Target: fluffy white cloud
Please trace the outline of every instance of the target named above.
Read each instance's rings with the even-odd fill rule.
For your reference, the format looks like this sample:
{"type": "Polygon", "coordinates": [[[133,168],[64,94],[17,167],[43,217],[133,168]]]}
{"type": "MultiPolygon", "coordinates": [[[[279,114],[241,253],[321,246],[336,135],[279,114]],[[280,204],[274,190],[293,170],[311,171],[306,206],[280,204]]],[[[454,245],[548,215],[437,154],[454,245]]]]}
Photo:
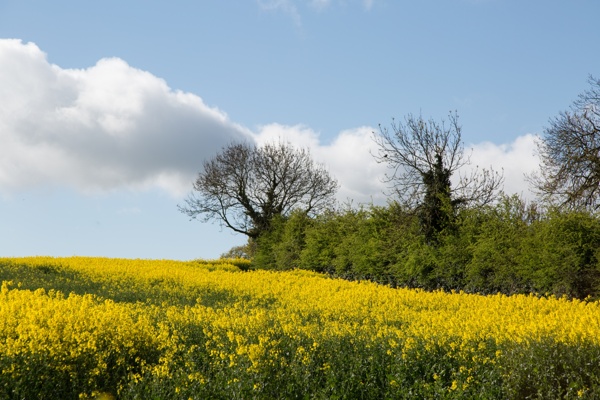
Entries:
{"type": "MultiPolygon", "coordinates": [[[[299,147],[309,148],[315,160],[325,165],[338,180],[341,186],[338,195],[338,200],[344,202],[351,200],[357,203],[366,203],[385,204],[388,198],[383,192],[390,192],[382,181],[386,171],[386,165],[376,163],[372,155],[376,153],[376,147],[372,139],[373,127],[363,127],[343,131],[329,144],[322,144],[319,139],[319,134],[307,127],[299,125],[289,126],[271,124],[262,127],[256,135],[256,141],[260,144],[274,141],[283,140],[299,147]]],[[[539,159],[535,154],[535,135],[529,134],[515,138],[513,142],[506,144],[496,144],[488,142],[467,146],[464,155],[470,157],[470,164],[461,172],[467,174],[471,168],[491,168],[504,174],[504,191],[508,194],[518,194],[530,200],[534,198],[525,179],[525,173],[530,173],[538,169],[539,159]]]]}
{"type": "Polygon", "coordinates": [[[149,73],[132,67],[122,60],[114,58],[100,60],[95,66],[83,70],[63,69],[48,62],[45,54],[33,43],[25,44],[18,40],[0,40],[0,190],[8,190],[40,185],[68,185],[84,191],[108,190],[121,187],[143,188],[160,187],[176,195],[189,191],[191,181],[200,168],[205,157],[212,155],[230,141],[251,138],[250,131],[231,122],[222,111],[207,106],[198,96],[173,90],[162,80],[149,73]]]}
{"type": "Polygon", "coordinates": [[[283,140],[299,147],[309,148],[315,161],[324,164],[341,185],[338,194],[338,201],[343,202],[350,200],[360,203],[367,203],[372,202],[381,204],[386,202],[383,192],[384,186],[381,181],[386,169],[385,165],[377,164],[371,154],[375,149],[372,134],[373,129],[369,127],[363,127],[343,131],[329,144],[321,144],[318,133],[304,126],[285,126],[277,124],[271,124],[261,128],[257,134],[256,139],[259,144],[274,141],[283,140]]]}
{"type": "Polygon", "coordinates": [[[375,161],[372,155],[376,150],[375,144],[372,138],[373,129],[369,127],[362,127],[354,129],[342,131],[330,145],[323,146],[318,153],[322,158],[328,162],[341,184],[338,198],[342,201],[353,200],[361,203],[372,202],[378,204],[383,204],[388,200],[384,194],[385,184],[381,182],[386,170],[386,166],[375,161]]]}
{"type": "MultiPolygon", "coordinates": [[[[525,181],[525,174],[530,174],[538,169],[540,160],[536,152],[535,135],[531,134],[527,134],[516,138],[512,143],[498,145],[490,142],[486,142],[477,144],[471,146],[472,151],[470,159],[471,165],[489,169],[491,166],[495,170],[504,172],[504,191],[508,194],[518,194],[529,200],[534,200],[534,195],[530,190],[529,184],[525,181]]],[[[468,149],[465,155],[469,155],[468,149]]]]}
{"type": "MultiPolygon", "coordinates": [[[[271,124],[260,127],[254,132],[229,120],[224,112],[207,106],[198,96],[173,90],[162,80],[147,72],[131,67],[122,60],[114,58],[101,60],[94,66],[83,70],[65,69],[49,63],[45,55],[36,45],[15,40],[0,40],[0,193],[38,186],[67,186],[83,192],[104,191],[123,188],[140,190],[158,187],[177,197],[187,193],[204,160],[218,152],[222,146],[237,140],[254,140],[259,144],[279,139],[310,149],[315,160],[324,164],[338,180],[341,186],[338,197],[340,201],[385,203],[384,185],[381,181],[387,166],[376,163],[371,154],[375,152],[371,126],[341,131],[330,143],[322,143],[319,134],[308,127],[271,124]]],[[[538,161],[534,154],[534,135],[525,135],[508,144],[481,143],[472,146],[471,163],[486,168],[504,169],[506,192],[530,196],[522,173],[537,169],[538,161]]]]}

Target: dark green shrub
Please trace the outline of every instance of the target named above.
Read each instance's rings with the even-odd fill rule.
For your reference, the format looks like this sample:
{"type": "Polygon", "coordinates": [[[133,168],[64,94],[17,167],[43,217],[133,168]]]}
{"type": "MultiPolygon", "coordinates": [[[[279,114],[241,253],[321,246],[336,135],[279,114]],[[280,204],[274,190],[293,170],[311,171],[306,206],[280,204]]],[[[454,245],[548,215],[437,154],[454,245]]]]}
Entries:
{"type": "Polygon", "coordinates": [[[535,291],[542,293],[548,292],[557,295],[565,295],[583,299],[588,296],[596,297],[600,296],[600,270],[598,261],[600,245],[600,221],[597,216],[589,212],[581,211],[549,210],[551,211],[541,220],[532,225],[533,231],[524,244],[522,255],[519,259],[520,266],[526,271],[535,291]]]}
{"type": "Polygon", "coordinates": [[[516,196],[502,198],[500,202],[495,205],[477,210],[470,210],[470,251],[472,255],[470,260],[466,267],[466,278],[465,289],[472,292],[491,293],[501,292],[508,294],[529,292],[531,285],[521,263],[523,252],[527,250],[522,243],[530,236],[537,225],[532,225],[535,221],[535,216],[532,211],[523,200],[516,196]]]}

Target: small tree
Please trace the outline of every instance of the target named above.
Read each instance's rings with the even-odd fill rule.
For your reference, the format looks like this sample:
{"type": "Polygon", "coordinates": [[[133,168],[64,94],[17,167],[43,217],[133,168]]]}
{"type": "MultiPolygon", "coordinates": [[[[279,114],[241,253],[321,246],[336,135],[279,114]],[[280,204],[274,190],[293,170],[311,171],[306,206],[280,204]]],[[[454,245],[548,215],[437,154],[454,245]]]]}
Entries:
{"type": "Polygon", "coordinates": [[[581,94],[578,99],[572,105],[570,111],[561,112],[558,117],[552,119],[542,138],[537,142],[538,150],[541,160],[539,172],[529,177],[529,181],[540,196],[542,200],[548,203],[554,203],[571,208],[577,208],[581,207],[597,209],[600,205],[600,81],[590,76],[589,80],[590,88],[581,94]]]}
{"type": "Polygon", "coordinates": [[[235,143],[225,146],[219,154],[204,163],[204,167],[193,185],[193,191],[186,200],[184,205],[179,207],[180,211],[195,219],[201,216],[203,221],[216,220],[238,233],[246,234],[250,239],[256,239],[269,228],[272,221],[276,216],[287,215],[294,209],[300,210],[308,215],[315,214],[333,205],[338,185],[336,180],[330,176],[323,166],[315,163],[306,149],[297,149],[288,144],[281,142],[260,147],[247,143],[235,143]]]}
{"type": "Polygon", "coordinates": [[[449,115],[449,127],[443,122],[439,124],[432,120],[425,121],[422,117],[406,116],[404,124],[393,121],[391,131],[380,125],[380,133],[373,135],[379,151],[374,156],[377,162],[386,163],[392,172],[385,175],[385,180],[404,203],[418,212],[423,231],[429,241],[433,240],[435,235],[450,225],[456,208],[460,205],[477,204],[482,205],[491,202],[499,191],[503,181],[503,176],[493,170],[475,169],[469,174],[460,175],[462,168],[470,164],[469,159],[464,157],[464,150],[461,138],[461,130],[456,113],[449,115]],[[458,183],[453,187],[450,179],[455,173],[459,173],[458,183]]]}

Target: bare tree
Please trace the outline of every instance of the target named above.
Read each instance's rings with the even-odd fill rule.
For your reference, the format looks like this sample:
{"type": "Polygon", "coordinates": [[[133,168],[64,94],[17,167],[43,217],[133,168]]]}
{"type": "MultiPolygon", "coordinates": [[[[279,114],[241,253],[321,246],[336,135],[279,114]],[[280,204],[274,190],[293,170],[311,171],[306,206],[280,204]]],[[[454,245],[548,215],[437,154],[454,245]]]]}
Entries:
{"type": "Polygon", "coordinates": [[[427,236],[431,237],[448,225],[455,209],[460,205],[476,204],[481,205],[489,203],[494,200],[503,183],[503,175],[490,169],[472,169],[470,173],[463,173],[464,167],[470,164],[469,158],[464,156],[464,148],[461,139],[461,130],[456,113],[450,113],[448,126],[444,120],[440,124],[432,120],[425,121],[421,116],[415,117],[410,114],[405,117],[404,123],[393,120],[390,130],[380,125],[380,134],[373,133],[378,150],[374,157],[378,162],[387,164],[391,172],[386,174],[385,180],[404,203],[419,212],[422,225],[427,236]],[[452,187],[451,176],[458,174],[457,184],[452,187]]]}
{"type": "Polygon", "coordinates": [[[550,120],[550,125],[545,131],[543,136],[537,143],[539,155],[541,159],[539,172],[528,177],[530,182],[543,202],[574,208],[582,207],[596,209],[600,206],[600,81],[590,76],[588,81],[591,87],[579,95],[578,99],[572,104],[569,111],[560,112],[559,116],[550,120]]]}
{"type": "Polygon", "coordinates": [[[195,219],[201,216],[203,221],[218,220],[227,227],[252,239],[256,239],[265,231],[269,229],[272,219],[279,215],[286,215],[294,209],[299,209],[308,214],[315,214],[333,205],[338,185],[336,180],[330,176],[323,166],[315,163],[306,149],[297,149],[288,144],[280,142],[276,144],[267,144],[261,147],[246,143],[234,143],[227,146],[213,158],[204,163],[203,169],[193,185],[193,191],[186,200],[184,206],[179,206],[180,211],[195,219]]]}

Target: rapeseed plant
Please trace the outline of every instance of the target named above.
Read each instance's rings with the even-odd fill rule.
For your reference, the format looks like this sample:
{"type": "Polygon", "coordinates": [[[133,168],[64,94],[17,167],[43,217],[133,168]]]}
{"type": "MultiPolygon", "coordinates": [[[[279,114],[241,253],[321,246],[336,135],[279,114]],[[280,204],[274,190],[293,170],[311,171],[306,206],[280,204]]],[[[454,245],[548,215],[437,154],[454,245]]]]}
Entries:
{"type": "Polygon", "coordinates": [[[171,399],[230,398],[420,398],[571,398],[600,396],[600,303],[527,295],[498,295],[486,296],[390,288],[372,283],[335,280],[308,271],[242,271],[228,260],[184,262],[71,257],[65,258],[31,257],[0,260],[0,398],[167,398],[171,399]]]}

